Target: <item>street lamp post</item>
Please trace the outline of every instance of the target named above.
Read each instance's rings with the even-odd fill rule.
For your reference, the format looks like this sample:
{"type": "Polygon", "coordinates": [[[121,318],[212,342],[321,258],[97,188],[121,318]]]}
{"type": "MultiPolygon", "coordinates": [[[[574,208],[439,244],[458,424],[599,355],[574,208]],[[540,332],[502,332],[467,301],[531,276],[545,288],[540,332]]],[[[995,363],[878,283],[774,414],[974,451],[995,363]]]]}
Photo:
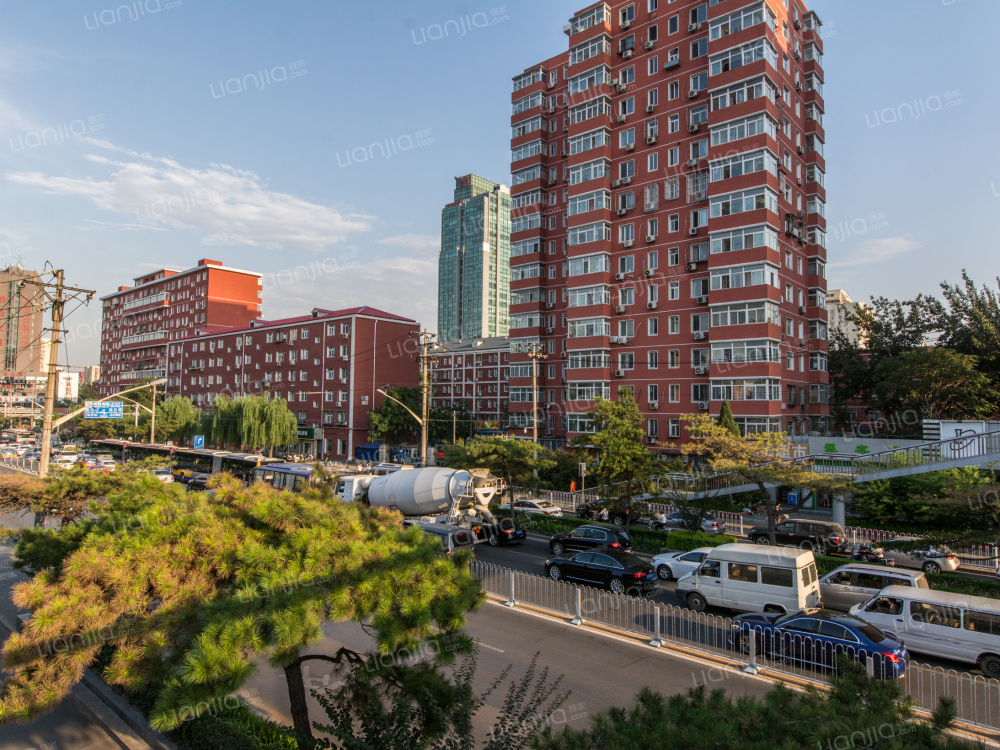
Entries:
{"type": "MultiPolygon", "coordinates": [[[[160,378],[144,384],[123,390],[96,400],[90,403],[97,403],[109,400],[133,391],[139,390],[151,386],[155,389],[156,385],[162,385],[167,382],[167,378],[160,378]]],[[[70,420],[80,413],[86,411],[86,405],[83,408],[75,410],[51,422],[49,429],[49,434],[51,434],[51,430],[70,420]]],[[[48,466],[48,452],[44,449],[40,458],[39,477],[46,477],[48,466]]]]}
{"type": "Polygon", "coordinates": [[[376,389],[377,392],[381,394],[386,398],[391,400],[403,407],[417,422],[420,426],[422,431],[422,464],[425,468],[428,465],[426,452],[427,448],[427,424],[425,420],[420,417],[399,400],[392,396],[382,389],[376,389]]]}

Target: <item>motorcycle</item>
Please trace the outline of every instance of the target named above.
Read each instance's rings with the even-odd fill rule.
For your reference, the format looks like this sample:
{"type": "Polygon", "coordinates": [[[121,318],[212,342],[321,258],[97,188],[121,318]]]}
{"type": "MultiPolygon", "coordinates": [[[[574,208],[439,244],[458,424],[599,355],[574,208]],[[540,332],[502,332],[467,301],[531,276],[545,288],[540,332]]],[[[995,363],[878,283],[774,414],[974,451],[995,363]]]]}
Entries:
{"type": "Polygon", "coordinates": [[[889,566],[895,566],[894,561],[885,557],[883,549],[866,542],[854,545],[850,559],[867,563],[883,564],[889,566]]]}

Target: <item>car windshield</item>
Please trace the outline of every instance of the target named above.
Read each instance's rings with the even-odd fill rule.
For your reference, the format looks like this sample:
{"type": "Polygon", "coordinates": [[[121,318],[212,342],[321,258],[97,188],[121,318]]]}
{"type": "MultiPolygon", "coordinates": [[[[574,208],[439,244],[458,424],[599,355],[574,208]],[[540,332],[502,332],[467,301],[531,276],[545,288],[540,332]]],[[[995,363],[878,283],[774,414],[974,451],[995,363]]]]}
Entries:
{"type": "Polygon", "coordinates": [[[552,503],[546,502],[539,502],[535,503],[537,507],[542,508],[551,508],[555,507],[552,503]]]}
{"type": "Polygon", "coordinates": [[[615,533],[615,537],[617,541],[623,544],[629,545],[631,544],[631,540],[629,536],[626,532],[620,531],[615,533]]]}
{"type": "Polygon", "coordinates": [[[832,524],[830,528],[832,532],[833,532],[838,536],[843,537],[847,537],[846,532],[844,528],[839,524],[832,524]]]}

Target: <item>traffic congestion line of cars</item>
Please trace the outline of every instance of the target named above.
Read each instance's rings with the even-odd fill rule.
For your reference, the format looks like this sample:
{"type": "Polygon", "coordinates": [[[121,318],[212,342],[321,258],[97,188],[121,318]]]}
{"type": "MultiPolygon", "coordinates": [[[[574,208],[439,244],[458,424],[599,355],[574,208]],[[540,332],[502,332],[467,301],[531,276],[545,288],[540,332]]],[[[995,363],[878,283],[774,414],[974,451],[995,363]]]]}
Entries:
{"type": "Polygon", "coordinates": [[[632,541],[626,530],[615,525],[587,524],[551,536],[548,545],[553,556],[544,561],[545,575],[554,580],[607,589],[614,593],[648,597],[658,592],[657,581],[677,580],[676,597],[698,613],[712,606],[736,611],[729,640],[733,646],[747,651],[750,636],[757,639],[757,654],[815,668],[834,669],[841,654],[864,663],[871,657],[876,676],[892,680],[903,675],[910,660],[909,650],[977,665],[987,677],[1000,677],[1000,601],[931,590],[925,572],[928,562],[947,559],[946,550],[931,548],[910,552],[895,551],[893,566],[850,561],[820,578],[812,549],[847,551],[850,547],[836,523],[798,527],[791,531],[802,536],[781,539],[790,546],[764,547],[756,534],[753,543],[736,543],[656,555],[648,562],[634,554],[632,541]],[[943,558],[926,558],[941,553],[943,558]]]}

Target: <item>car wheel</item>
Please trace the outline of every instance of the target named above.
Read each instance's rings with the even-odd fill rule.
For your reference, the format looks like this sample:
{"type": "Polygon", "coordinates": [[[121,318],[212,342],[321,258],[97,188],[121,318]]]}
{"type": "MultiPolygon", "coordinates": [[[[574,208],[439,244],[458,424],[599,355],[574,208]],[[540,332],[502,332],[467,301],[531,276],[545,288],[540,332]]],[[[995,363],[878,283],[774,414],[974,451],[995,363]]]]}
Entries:
{"type": "Polygon", "coordinates": [[[561,570],[560,566],[556,565],[552,565],[549,569],[549,577],[553,580],[557,581],[561,580],[561,570]]]}
{"type": "Polygon", "coordinates": [[[491,534],[489,537],[489,546],[495,547],[499,546],[499,537],[495,534],[491,534]]]}
{"type": "Polygon", "coordinates": [[[768,537],[764,535],[760,535],[755,538],[754,541],[756,544],[763,545],[768,545],[769,541],[768,537]]]}
{"type": "Polygon", "coordinates": [[[704,612],[707,606],[707,603],[705,599],[701,594],[695,592],[688,595],[686,602],[691,609],[697,612],[704,612]]]}
{"type": "Polygon", "coordinates": [[[814,544],[809,540],[803,542],[799,545],[801,549],[811,551],[816,555],[814,544]]]}
{"type": "Polygon", "coordinates": [[[932,561],[926,561],[922,567],[923,571],[928,574],[936,574],[941,572],[941,568],[936,562],[932,561]]]}
{"type": "Polygon", "coordinates": [[[560,556],[564,553],[565,549],[564,545],[560,542],[555,542],[552,546],[552,550],[555,555],[560,556]]]}
{"type": "Polygon", "coordinates": [[[621,579],[617,578],[613,578],[610,582],[609,587],[612,592],[616,594],[622,594],[625,589],[624,584],[621,579]]]}
{"type": "Polygon", "coordinates": [[[740,632],[737,641],[737,646],[740,652],[746,654],[750,652],[752,634],[748,631],[745,630],[740,632]]]}
{"type": "Polygon", "coordinates": [[[620,515],[616,515],[613,520],[613,524],[620,526],[624,525],[625,521],[624,517],[620,515]]]}
{"type": "Polygon", "coordinates": [[[669,581],[673,578],[671,569],[665,565],[659,565],[656,570],[657,575],[660,580],[669,581]]]}
{"type": "Polygon", "coordinates": [[[979,667],[987,678],[1000,678],[1000,656],[992,654],[985,654],[979,661],[979,667]]]}

